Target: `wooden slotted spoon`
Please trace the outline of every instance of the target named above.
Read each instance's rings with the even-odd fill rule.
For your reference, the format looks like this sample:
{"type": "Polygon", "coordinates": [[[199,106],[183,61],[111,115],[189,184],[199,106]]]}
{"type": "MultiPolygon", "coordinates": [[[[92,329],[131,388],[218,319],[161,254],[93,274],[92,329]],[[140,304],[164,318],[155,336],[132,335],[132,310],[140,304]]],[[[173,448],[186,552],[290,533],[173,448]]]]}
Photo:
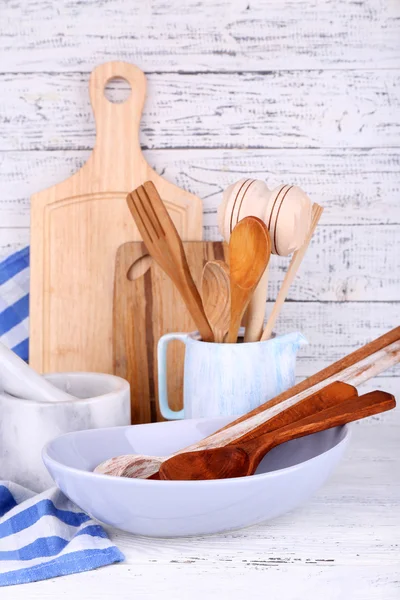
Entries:
{"type": "Polygon", "coordinates": [[[214,341],[213,333],[204,311],[200,295],[191,275],[181,239],[167,210],[153,183],[148,181],[127,196],[127,203],[149,253],[176,285],[204,341],[214,341]]]}

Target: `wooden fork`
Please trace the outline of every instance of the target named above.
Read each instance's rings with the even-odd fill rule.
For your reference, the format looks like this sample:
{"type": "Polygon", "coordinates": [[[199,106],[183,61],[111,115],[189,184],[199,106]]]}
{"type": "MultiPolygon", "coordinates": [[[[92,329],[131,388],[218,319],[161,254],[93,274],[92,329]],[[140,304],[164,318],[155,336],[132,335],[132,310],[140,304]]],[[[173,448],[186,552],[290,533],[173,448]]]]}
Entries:
{"type": "Polygon", "coordinates": [[[153,183],[149,181],[127,195],[127,203],[133,217],[149,253],[176,285],[196,325],[203,341],[212,342],[214,338],[210,325],[205,314],[200,295],[191,275],[181,239],[166,208],[153,183]]]}

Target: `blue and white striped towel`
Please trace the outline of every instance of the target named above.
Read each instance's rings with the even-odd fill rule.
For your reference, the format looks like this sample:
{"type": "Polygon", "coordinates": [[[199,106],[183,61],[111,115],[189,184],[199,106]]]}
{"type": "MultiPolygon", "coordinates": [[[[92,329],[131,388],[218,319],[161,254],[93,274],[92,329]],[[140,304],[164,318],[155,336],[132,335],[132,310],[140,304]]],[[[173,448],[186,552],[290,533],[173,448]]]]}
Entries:
{"type": "Polygon", "coordinates": [[[56,488],[52,488],[40,494],[36,494],[14,483],[0,481],[0,586],[4,586],[37,581],[63,575],[90,570],[124,560],[124,556],[110,541],[104,529],[84,513],[56,488]]]}
{"type": "MultiPolygon", "coordinates": [[[[124,560],[124,556],[109,540],[103,528],[84,513],[56,488],[52,488],[40,494],[35,493],[14,483],[0,481],[0,586],[31,582],[92,569],[124,560]]],[[[25,248],[0,262],[0,341],[13,350],[24,360],[28,360],[29,278],[29,248],[25,248]]]]}
{"type": "Polygon", "coordinates": [[[10,348],[23,359],[27,361],[29,349],[28,342],[29,291],[29,246],[13,254],[0,263],[0,341],[10,348]]]}

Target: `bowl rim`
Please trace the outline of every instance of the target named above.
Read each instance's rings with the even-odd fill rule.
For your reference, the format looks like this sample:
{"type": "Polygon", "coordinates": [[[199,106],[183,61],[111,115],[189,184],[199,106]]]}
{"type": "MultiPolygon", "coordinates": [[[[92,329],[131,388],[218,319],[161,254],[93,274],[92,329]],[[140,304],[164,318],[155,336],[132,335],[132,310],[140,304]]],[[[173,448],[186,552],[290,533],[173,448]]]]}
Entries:
{"type": "MultiPolygon", "coordinates": [[[[348,424],[332,428],[342,430],[343,436],[334,446],[308,459],[294,465],[268,472],[234,478],[206,480],[155,480],[123,477],[98,473],[68,466],[56,460],[49,456],[48,451],[51,445],[56,441],[62,438],[90,431],[98,431],[111,430],[134,427],[136,425],[123,425],[123,426],[84,430],[66,433],[51,440],[43,447],[41,455],[44,463],[49,472],[48,464],[53,465],[57,468],[61,467],[62,469],[85,478],[94,477],[98,480],[113,481],[118,481],[120,485],[158,486],[161,484],[165,487],[176,486],[183,487],[189,485],[195,486],[202,485],[214,486],[239,485],[244,484],[249,481],[261,481],[274,478],[297,471],[317,460],[322,456],[341,446],[346,446],[351,436],[351,430],[348,424]]],[[[208,419],[189,419],[195,421],[210,420],[208,419]]],[[[150,425],[156,425],[159,423],[153,423],[150,425]]]]}

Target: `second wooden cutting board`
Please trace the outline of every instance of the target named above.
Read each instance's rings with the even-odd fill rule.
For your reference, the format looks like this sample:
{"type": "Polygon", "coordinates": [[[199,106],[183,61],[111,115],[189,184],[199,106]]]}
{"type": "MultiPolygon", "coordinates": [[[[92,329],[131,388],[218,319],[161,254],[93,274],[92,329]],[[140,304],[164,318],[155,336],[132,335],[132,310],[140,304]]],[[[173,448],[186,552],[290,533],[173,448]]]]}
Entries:
{"type": "MultiPolygon", "coordinates": [[[[148,254],[144,244],[139,242],[129,242],[120,246],[117,253],[115,271],[113,327],[113,345],[114,373],[128,380],[131,386],[131,399],[132,423],[144,423],[162,419],[158,408],[157,395],[157,342],[162,335],[173,332],[189,332],[195,330],[195,325],[173,283],[148,254]]],[[[227,246],[222,242],[183,242],[190,269],[196,284],[200,290],[202,269],[207,260],[224,259],[227,254],[227,246]]],[[[179,410],[182,406],[184,347],[180,342],[172,342],[170,346],[168,358],[168,395],[172,409],[179,410]]]]}

